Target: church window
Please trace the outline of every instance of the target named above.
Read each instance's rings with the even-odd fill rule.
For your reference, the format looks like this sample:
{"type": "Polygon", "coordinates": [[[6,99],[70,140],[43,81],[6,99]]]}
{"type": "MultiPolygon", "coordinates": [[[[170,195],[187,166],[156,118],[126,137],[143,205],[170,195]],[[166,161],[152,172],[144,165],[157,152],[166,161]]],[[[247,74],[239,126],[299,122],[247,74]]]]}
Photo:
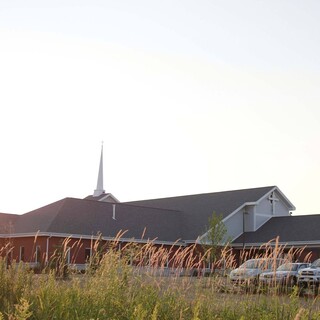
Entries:
{"type": "Polygon", "coordinates": [[[19,255],[19,261],[24,261],[25,257],[25,250],[24,246],[20,246],[19,255]]]}
{"type": "Polygon", "coordinates": [[[91,248],[85,248],[85,260],[87,263],[90,259],[92,254],[92,252],[91,248]]]}
{"type": "Polygon", "coordinates": [[[40,263],[41,256],[41,252],[40,247],[39,245],[36,246],[35,257],[35,261],[36,263],[40,263]]]}

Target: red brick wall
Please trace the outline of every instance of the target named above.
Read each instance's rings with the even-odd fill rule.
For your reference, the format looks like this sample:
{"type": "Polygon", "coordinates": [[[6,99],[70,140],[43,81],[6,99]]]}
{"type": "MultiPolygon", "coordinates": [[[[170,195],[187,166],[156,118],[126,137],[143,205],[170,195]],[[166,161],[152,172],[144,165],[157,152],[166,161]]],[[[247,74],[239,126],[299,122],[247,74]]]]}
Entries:
{"type": "MultiPolygon", "coordinates": [[[[46,262],[47,246],[47,242],[49,245],[48,256],[49,260],[57,250],[62,250],[62,248],[70,248],[70,262],[76,264],[86,264],[86,249],[91,248],[93,253],[96,244],[96,240],[84,239],[78,239],[58,237],[39,236],[37,237],[24,237],[5,239],[0,239],[0,248],[7,247],[1,251],[0,250],[1,256],[9,256],[8,252],[11,251],[10,256],[10,260],[15,260],[19,263],[20,247],[24,246],[24,262],[36,262],[36,248],[39,247],[40,258],[38,261],[43,264],[46,262]]],[[[154,245],[155,250],[166,250],[171,253],[168,255],[169,267],[173,267],[173,258],[176,254],[177,250],[190,250],[190,254],[194,255],[193,263],[196,265],[203,251],[201,245],[194,246],[192,245],[188,248],[180,248],[179,246],[161,245],[154,245]]],[[[320,257],[320,248],[305,248],[299,256],[295,256],[294,258],[303,261],[307,258],[311,262],[320,257]]],[[[240,256],[242,249],[234,249],[233,252],[237,264],[240,265],[240,256]]],[[[139,248],[145,245],[143,244],[135,244],[139,248]]],[[[101,245],[106,245],[107,241],[102,241],[101,245]]],[[[127,243],[121,243],[122,249],[127,243]]],[[[160,261],[153,263],[164,263],[164,260],[160,261]]],[[[133,261],[137,264],[142,261],[133,261]]]]}
{"type": "MultiPolygon", "coordinates": [[[[48,245],[48,259],[50,260],[56,252],[68,249],[70,250],[70,262],[74,264],[86,264],[86,249],[90,249],[94,254],[97,244],[96,240],[67,238],[59,237],[39,236],[37,237],[24,237],[5,239],[0,239],[0,247],[4,247],[7,243],[7,249],[2,251],[1,255],[5,257],[9,250],[11,253],[12,260],[19,262],[20,251],[20,247],[24,246],[24,262],[36,262],[36,248],[39,247],[40,259],[37,260],[43,264],[47,261],[47,243],[48,245]]],[[[166,250],[171,253],[168,256],[169,266],[173,265],[172,264],[171,260],[175,253],[179,248],[179,246],[158,245],[154,245],[155,250],[166,250]]],[[[110,242],[102,241],[101,245],[105,251],[110,247],[110,242]]],[[[123,249],[128,243],[120,243],[116,246],[123,249]]],[[[136,248],[141,248],[145,244],[135,244],[136,248]]],[[[142,261],[135,261],[136,264],[142,261]]]]}

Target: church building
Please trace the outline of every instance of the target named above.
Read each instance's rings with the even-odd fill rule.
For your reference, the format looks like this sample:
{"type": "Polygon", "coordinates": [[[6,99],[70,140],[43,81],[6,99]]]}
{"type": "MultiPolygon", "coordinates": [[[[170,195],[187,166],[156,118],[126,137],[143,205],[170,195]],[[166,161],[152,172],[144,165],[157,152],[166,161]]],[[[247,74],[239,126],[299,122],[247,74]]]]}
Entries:
{"type": "Polygon", "coordinates": [[[31,265],[48,264],[53,253],[65,239],[68,239],[68,262],[82,269],[92,253],[94,241],[99,238],[105,242],[112,241],[117,237],[120,246],[127,243],[145,244],[151,241],[155,246],[170,247],[187,247],[205,243],[208,229],[208,222],[213,213],[221,215],[233,249],[236,254],[248,248],[259,248],[265,243],[277,239],[277,243],[285,246],[289,249],[306,247],[307,252],[311,252],[313,259],[320,257],[320,215],[307,215],[295,216],[291,214],[296,208],[277,186],[271,186],[182,196],[126,202],[120,202],[114,195],[105,192],[103,184],[103,149],[101,154],[97,185],[92,195],[83,199],[65,198],[21,215],[0,213],[0,246],[7,259],[27,262],[31,265]]]}

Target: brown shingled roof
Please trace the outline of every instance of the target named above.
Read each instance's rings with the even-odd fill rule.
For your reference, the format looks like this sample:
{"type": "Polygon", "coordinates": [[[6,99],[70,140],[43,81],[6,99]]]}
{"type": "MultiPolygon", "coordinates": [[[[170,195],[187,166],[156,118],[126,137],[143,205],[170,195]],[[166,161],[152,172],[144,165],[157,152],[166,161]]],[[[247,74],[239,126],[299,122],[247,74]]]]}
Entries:
{"type": "Polygon", "coordinates": [[[0,233],[10,233],[12,232],[14,227],[13,227],[19,215],[13,214],[0,213],[0,233]]]}
{"type": "Polygon", "coordinates": [[[181,232],[180,223],[182,214],[178,211],[154,208],[134,206],[127,204],[114,204],[106,202],[69,198],[64,199],[30,212],[19,217],[14,226],[14,233],[45,232],[84,235],[96,235],[101,232],[103,236],[110,237],[116,236],[120,230],[127,231],[124,237],[140,239],[142,234],[145,233],[145,239],[152,239],[156,238],[165,241],[175,241],[181,238],[181,232]],[[113,206],[115,206],[115,219],[113,219],[113,206]]]}
{"type": "Polygon", "coordinates": [[[256,231],[254,232],[245,232],[245,239],[242,235],[235,240],[234,239],[234,243],[242,244],[243,240],[247,243],[265,243],[279,236],[279,241],[283,243],[292,242],[315,242],[313,241],[320,242],[320,215],[302,215],[296,216],[274,217],[269,220],[256,231]]]}
{"type": "Polygon", "coordinates": [[[170,209],[177,210],[183,212],[183,239],[188,240],[196,240],[198,236],[205,233],[209,218],[214,212],[217,214],[222,214],[224,218],[226,217],[247,202],[256,202],[269,192],[275,188],[274,186],[255,188],[220,192],[200,194],[174,197],[157,199],[127,202],[127,203],[136,205],[170,209]]]}
{"type": "Polygon", "coordinates": [[[121,230],[127,230],[125,237],[139,239],[146,229],[145,238],[156,239],[163,241],[175,241],[179,239],[194,241],[205,232],[209,217],[215,212],[226,217],[248,202],[256,202],[274,190],[274,186],[266,187],[220,192],[184,196],[119,203],[112,203],[100,201],[92,201],[92,197],[85,199],[66,198],[19,216],[12,217],[13,233],[24,233],[39,232],[59,233],[89,236],[99,233],[106,237],[114,237],[121,230]],[[113,209],[117,218],[113,219],[113,209]]]}

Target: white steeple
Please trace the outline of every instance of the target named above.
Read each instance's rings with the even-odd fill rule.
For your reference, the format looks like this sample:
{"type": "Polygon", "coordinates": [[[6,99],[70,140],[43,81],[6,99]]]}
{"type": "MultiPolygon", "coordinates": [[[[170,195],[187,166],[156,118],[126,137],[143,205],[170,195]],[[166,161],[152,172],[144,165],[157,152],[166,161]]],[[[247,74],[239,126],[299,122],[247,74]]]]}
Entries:
{"type": "Polygon", "coordinates": [[[96,197],[100,196],[100,195],[105,193],[105,190],[103,188],[103,142],[101,148],[101,153],[99,169],[98,175],[97,186],[94,192],[93,196],[96,197]]]}

